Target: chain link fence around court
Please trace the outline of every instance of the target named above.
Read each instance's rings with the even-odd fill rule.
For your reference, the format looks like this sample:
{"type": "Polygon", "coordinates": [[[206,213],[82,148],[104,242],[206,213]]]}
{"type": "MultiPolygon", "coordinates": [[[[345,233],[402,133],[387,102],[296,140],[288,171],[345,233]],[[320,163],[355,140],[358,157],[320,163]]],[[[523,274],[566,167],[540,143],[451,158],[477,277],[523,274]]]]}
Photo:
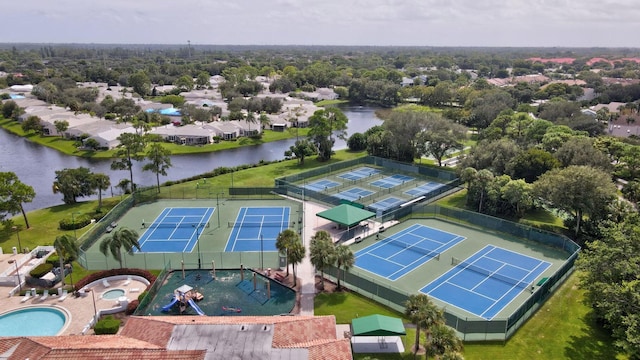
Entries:
{"type": "MultiPolygon", "coordinates": [[[[403,163],[373,156],[368,156],[360,158],[332,164],[284,177],[275,180],[276,192],[301,199],[310,199],[328,205],[336,206],[346,202],[351,203],[356,203],[365,208],[381,198],[392,194],[408,190],[427,178],[435,179],[443,185],[407,202],[430,202],[452,193],[460,190],[461,181],[453,170],[430,166],[403,163]],[[340,198],[334,195],[352,186],[357,186],[388,175],[395,172],[399,172],[411,175],[419,175],[425,179],[417,178],[389,189],[375,189],[374,193],[357,200],[349,201],[340,198]],[[365,165],[370,165],[382,168],[384,172],[354,180],[341,180],[344,184],[322,191],[316,191],[305,187],[306,180],[318,177],[336,176],[348,169],[365,165]]],[[[381,211],[376,211],[379,221],[397,218],[396,212],[400,212],[401,216],[407,216],[411,211],[411,207],[400,204],[381,211]]]]}
{"type": "MultiPolygon", "coordinates": [[[[88,270],[97,270],[124,267],[133,267],[145,269],[163,269],[168,262],[179,263],[184,262],[188,268],[198,268],[198,264],[203,267],[211,266],[211,262],[215,261],[217,267],[224,268],[239,268],[240,263],[249,268],[259,268],[263,263],[265,268],[270,267],[275,268],[279,266],[279,256],[271,252],[264,252],[262,260],[259,252],[211,252],[204,250],[197,253],[139,253],[129,254],[123,251],[121,264],[110,255],[92,254],[86,252],[104,235],[109,226],[117,222],[124,215],[137,204],[154,202],[159,200],[170,199],[174,200],[191,199],[210,199],[218,202],[226,199],[243,200],[282,200],[281,195],[277,194],[280,189],[267,187],[261,188],[206,188],[200,187],[198,195],[194,187],[172,191],[162,186],[160,194],[156,187],[140,188],[136,193],[125,198],[100,220],[92,225],[90,229],[79,238],[80,250],[78,258],[78,263],[88,270]],[[219,196],[224,193],[224,198],[219,196]]],[[[301,223],[295,229],[300,232],[301,223]]]]}
{"type": "MultiPolygon", "coordinates": [[[[460,314],[449,308],[444,309],[446,324],[456,330],[464,341],[504,341],[514,334],[517,329],[541,306],[572,272],[580,249],[579,245],[562,235],[556,234],[528,226],[489,216],[464,210],[433,205],[418,205],[411,208],[407,217],[414,219],[435,219],[465,226],[471,226],[484,231],[493,231],[515,236],[546,245],[567,252],[567,258],[561,267],[538,286],[528,299],[507,318],[497,318],[490,320],[471,318],[460,314]]],[[[341,281],[354,291],[403,313],[410,293],[385,284],[380,284],[372,277],[351,272],[340,272],[341,281]]],[[[337,281],[338,269],[334,268],[325,269],[325,273],[332,281],[337,281]]],[[[393,214],[399,217],[400,211],[393,214]]],[[[404,214],[405,220],[408,214],[404,214]]]]}

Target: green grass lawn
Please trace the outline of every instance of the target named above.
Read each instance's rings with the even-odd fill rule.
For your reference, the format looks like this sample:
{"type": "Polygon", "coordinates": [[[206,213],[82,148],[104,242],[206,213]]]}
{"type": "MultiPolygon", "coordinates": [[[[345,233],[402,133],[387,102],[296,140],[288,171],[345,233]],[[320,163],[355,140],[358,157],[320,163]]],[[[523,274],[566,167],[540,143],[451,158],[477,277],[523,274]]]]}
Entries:
{"type": "MultiPolygon", "coordinates": [[[[577,287],[578,274],[573,274],[567,280],[538,311],[535,315],[531,318],[505,343],[465,343],[464,356],[467,360],[555,359],[579,360],[586,359],[628,359],[613,348],[613,341],[607,334],[593,319],[590,307],[584,304],[584,292],[577,287]]],[[[403,315],[362,296],[352,293],[318,294],[315,301],[315,315],[335,315],[337,323],[350,323],[354,317],[374,314],[401,317],[405,323],[409,322],[403,315]]],[[[403,340],[407,352],[403,354],[384,355],[372,354],[357,354],[354,359],[409,359],[414,357],[409,350],[415,339],[415,330],[408,328],[408,333],[403,340]]]]}

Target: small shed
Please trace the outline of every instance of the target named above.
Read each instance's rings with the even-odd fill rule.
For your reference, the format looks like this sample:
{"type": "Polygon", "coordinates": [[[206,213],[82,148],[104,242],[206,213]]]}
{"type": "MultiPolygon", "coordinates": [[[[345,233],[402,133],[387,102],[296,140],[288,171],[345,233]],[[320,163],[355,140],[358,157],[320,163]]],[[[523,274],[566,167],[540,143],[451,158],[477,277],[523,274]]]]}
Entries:
{"type": "Polygon", "coordinates": [[[354,353],[400,353],[404,352],[404,347],[400,336],[407,335],[401,319],[377,314],[351,320],[352,334],[351,340],[354,353]]]}

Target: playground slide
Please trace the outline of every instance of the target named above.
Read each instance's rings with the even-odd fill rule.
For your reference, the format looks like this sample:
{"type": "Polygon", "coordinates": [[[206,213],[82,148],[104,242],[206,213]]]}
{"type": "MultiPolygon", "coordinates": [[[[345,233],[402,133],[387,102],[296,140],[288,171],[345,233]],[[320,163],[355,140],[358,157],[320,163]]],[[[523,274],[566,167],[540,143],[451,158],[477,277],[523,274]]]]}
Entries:
{"type": "Polygon", "coordinates": [[[170,303],[162,307],[162,311],[165,312],[169,311],[173,306],[179,300],[177,296],[174,296],[174,297],[170,303]]]}
{"type": "Polygon", "coordinates": [[[197,305],[193,300],[194,299],[190,299],[189,298],[188,303],[198,314],[203,316],[206,315],[197,305]]]}

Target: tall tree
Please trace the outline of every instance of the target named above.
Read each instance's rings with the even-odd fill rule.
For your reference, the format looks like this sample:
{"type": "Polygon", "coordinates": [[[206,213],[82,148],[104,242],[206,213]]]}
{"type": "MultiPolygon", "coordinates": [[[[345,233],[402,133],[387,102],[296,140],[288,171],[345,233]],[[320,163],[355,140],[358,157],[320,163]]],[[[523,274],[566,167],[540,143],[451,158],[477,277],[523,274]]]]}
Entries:
{"type": "Polygon", "coordinates": [[[583,251],[577,262],[578,269],[582,269],[580,283],[581,287],[586,290],[586,298],[593,308],[596,316],[611,332],[616,341],[616,345],[623,349],[633,359],[640,359],[640,280],[640,236],[640,219],[637,212],[633,212],[620,221],[608,222],[603,228],[601,239],[593,241],[583,251]]]}
{"type": "MultiPolygon", "coordinates": [[[[60,269],[61,273],[61,280],[63,288],[65,284],[64,280],[65,276],[64,269],[64,262],[71,262],[76,259],[79,253],[79,246],[77,245],[76,238],[68,234],[64,234],[56,237],[54,241],[53,245],[59,258],[60,269]]],[[[73,283],[72,277],[70,282],[73,283]]]]}
{"type": "Polygon", "coordinates": [[[65,204],[75,204],[77,201],[77,197],[81,197],[93,195],[95,192],[95,187],[93,183],[93,175],[89,169],[84,167],[80,167],[75,169],[65,169],[55,171],[56,179],[53,184],[53,192],[63,194],[63,200],[65,204]]]}
{"type": "Polygon", "coordinates": [[[172,166],[171,159],[171,150],[164,148],[159,142],[155,142],[150,145],[148,151],[147,149],[146,157],[150,162],[144,165],[142,169],[144,171],[150,171],[156,174],[157,186],[157,192],[160,193],[160,184],[159,177],[160,175],[167,176],[166,170],[172,166]]]}
{"type": "Polygon", "coordinates": [[[308,136],[318,148],[318,161],[327,161],[331,158],[334,142],[333,135],[344,140],[346,137],[346,130],[348,119],[338,108],[330,107],[330,108],[318,110],[309,118],[309,129],[308,136]]]}
{"type": "Polygon", "coordinates": [[[331,235],[322,229],[312,236],[310,246],[310,260],[317,270],[321,270],[321,289],[324,289],[324,270],[335,262],[335,248],[332,242],[331,235]]]}
{"type": "Polygon", "coordinates": [[[304,161],[306,157],[316,154],[317,150],[314,144],[310,141],[306,139],[302,139],[300,140],[296,140],[295,144],[291,146],[289,150],[285,151],[285,156],[289,157],[293,155],[298,159],[298,165],[304,165],[304,161]]]}
{"type": "Polygon", "coordinates": [[[293,275],[294,279],[293,286],[297,286],[297,280],[296,265],[302,262],[306,254],[306,249],[302,243],[299,241],[292,244],[294,245],[290,248],[288,258],[288,263],[292,264],[293,270],[293,275]]]}
{"type": "Polygon", "coordinates": [[[434,354],[436,358],[443,359],[446,357],[451,358],[462,358],[460,353],[463,349],[463,344],[453,328],[445,325],[443,321],[432,326],[431,335],[427,340],[431,339],[430,342],[430,352],[434,354]]]}
{"type": "Polygon", "coordinates": [[[287,277],[289,274],[289,270],[290,254],[291,250],[295,245],[296,243],[300,243],[300,237],[297,232],[291,229],[286,229],[281,232],[277,236],[275,245],[278,250],[281,254],[284,254],[287,262],[286,271],[287,277]]]}
{"type": "Polygon", "coordinates": [[[145,141],[142,135],[132,133],[123,133],[117,138],[120,142],[114,155],[116,158],[111,165],[111,170],[129,170],[130,178],[131,191],[135,192],[136,187],[133,178],[133,161],[139,161],[145,158],[142,154],[145,146],[145,141]]]}
{"type": "Polygon", "coordinates": [[[140,246],[138,240],[139,236],[136,231],[125,227],[120,227],[112,233],[112,235],[104,239],[99,246],[100,251],[106,256],[110,253],[118,262],[122,269],[122,248],[128,253],[133,254],[133,248],[140,250],[140,246]]]}
{"type": "Polygon", "coordinates": [[[64,131],[66,131],[69,127],[69,122],[66,120],[56,120],[55,122],[54,120],[54,125],[58,134],[61,136],[63,136],[64,131]]]}
{"type": "MultiPolygon", "coordinates": [[[[431,330],[436,325],[444,322],[444,316],[442,310],[437,307],[425,294],[415,294],[410,295],[405,305],[405,315],[410,319],[412,323],[416,325],[416,337],[414,347],[414,353],[418,352],[420,348],[420,332],[423,327],[425,329],[427,341],[429,342],[431,330]]],[[[431,347],[429,343],[427,343],[427,347],[431,347]]]]}
{"type": "Polygon", "coordinates": [[[130,76],[128,80],[128,84],[133,88],[133,91],[143,97],[147,96],[150,92],[151,88],[151,82],[146,72],[142,71],[138,71],[130,76]]]}
{"type": "Polygon", "coordinates": [[[338,269],[337,284],[337,289],[340,290],[341,286],[340,277],[341,279],[341,271],[343,276],[350,268],[354,266],[355,262],[355,257],[353,252],[348,246],[344,245],[338,245],[335,249],[335,253],[336,265],[338,269]]]}
{"type": "Polygon", "coordinates": [[[95,189],[97,189],[99,203],[98,204],[98,208],[102,208],[102,191],[106,189],[108,189],[111,184],[109,176],[103,173],[96,173],[92,175],[92,182],[95,189]]]}
{"type": "Polygon", "coordinates": [[[425,116],[425,125],[422,131],[416,135],[418,139],[417,150],[419,156],[424,155],[431,156],[437,160],[439,166],[442,166],[442,159],[450,152],[454,150],[461,150],[464,146],[463,142],[466,137],[467,130],[464,126],[454,123],[438,114],[428,112],[425,116]]]}
{"type": "Polygon", "coordinates": [[[579,234],[582,221],[586,214],[596,218],[615,197],[617,189],[611,179],[611,175],[600,170],[587,166],[570,166],[563,169],[554,169],[540,176],[533,186],[534,195],[550,203],[557,208],[572,214],[575,220],[575,235],[579,234]]]}
{"type": "Polygon", "coordinates": [[[4,219],[6,213],[14,215],[18,213],[22,213],[26,228],[30,228],[27,215],[22,204],[32,202],[36,195],[33,187],[25,184],[20,181],[15,173],[11,172],[0,172],[0,220],[4,219]]]}

